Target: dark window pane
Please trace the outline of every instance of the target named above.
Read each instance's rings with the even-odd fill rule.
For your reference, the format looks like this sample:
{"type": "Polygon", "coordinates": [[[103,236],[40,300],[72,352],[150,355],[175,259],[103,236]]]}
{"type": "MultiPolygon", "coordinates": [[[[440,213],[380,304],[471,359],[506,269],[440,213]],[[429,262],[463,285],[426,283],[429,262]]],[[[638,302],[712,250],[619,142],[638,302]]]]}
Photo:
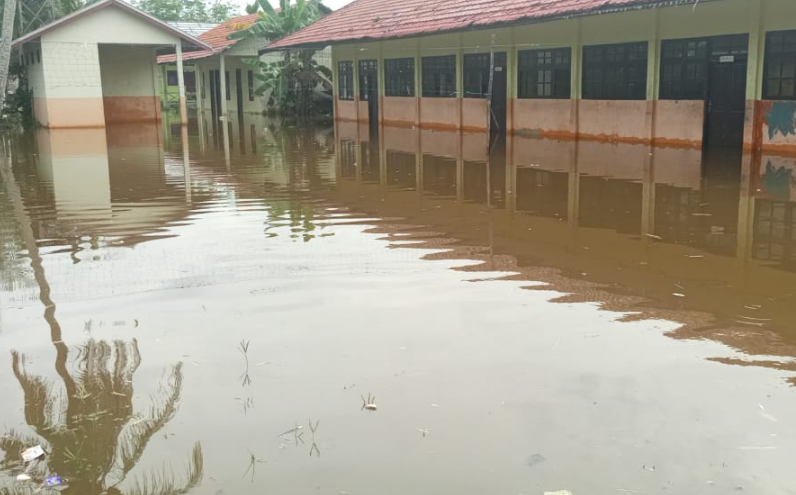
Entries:
{"type": "Polygon", "coordinates": [[[456,74],[456,59],[454,55],[422,57],[422,97],[456,97],[456,86],[455,82],[456,74]]]}
{"type": "Polygon", "coordinates": [[[527,50],[518,52],[518,98],[551,98],[566,99],[570,98],[571,56],[571,48],[561,48],[546,50],[527,50]]]}
{"type": "Polygon", "coordinates": [[[354,95],[353,62],[348,61],[338,63],[338,71],[337,75],[338,79],[338,98],[341,100],[354,100],[354,95]]]}
{"type": "Polygon", "coordinates": [[[359,96],[361,101],[368,101],[371,95],[378,96],[378,60],[363,60],[359,62],[359,96]]]}
{"type": "Polygon", "coordinates": [[[403,58],[399,59],[386,59],[384,62],[385,92],[385,96],[397,96],[410,97],[415,96],[415,60],[412,58],[403,58]]]}
{"type": "Polygon", "coordinates": [[[796,99],[796,88],[794,88],[794,78],[796,78],[796,30],[790,31],[768,32],[766,38],[764,65],[765,65],[763,91],[763,99],[778,99],[791,100],[796,99]]]}
{"type": "MultiPolygon", "coordinates": [[[[610,45],[584,46],[583,69],[583,99],[645,99],[646,95],[647,65],[648,42],[633,43],[610,45]]],[[[670,49],[671,54],[680,51],[670,49]]]]}

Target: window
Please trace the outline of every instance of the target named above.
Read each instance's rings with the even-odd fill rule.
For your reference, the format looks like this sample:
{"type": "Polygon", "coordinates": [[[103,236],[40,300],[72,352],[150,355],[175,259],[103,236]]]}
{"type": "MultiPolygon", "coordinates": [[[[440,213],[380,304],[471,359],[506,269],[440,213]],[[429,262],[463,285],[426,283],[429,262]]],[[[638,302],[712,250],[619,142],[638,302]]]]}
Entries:
{"type": "Polygon", "coordinates": [[[403,58],[399,59],[388,59],[384,60],[385,96],[397,96],[410,97],[415,96],[415,60],[412,58],[403,58]]]}
{"type": "Polygon", "coordinates": [[[36,53],[36,61],[37,63],[41,63],[41,54],[40,50],[37,50],[36,53]]]}
{"type": "Polygon", "coordinates": [[[583,99],[632,100],[642,100],[646,98],[647,67],[647,42],[590,46],[583,46],[583,99]]]}
{"type": "Polygon", "coordinates": [[[206,88],[205,73],[201,71],[201,89],[200,87],[201,93],[201,98],[203,101],[206,97],[206,88]]]}
{"type": "Polygon", "coordinates": [[[194,71],[189,71],[184,73],[184,81],[185,89],[187,93],[196,94],[196,79],[194,71]]]}
{"type": "Polygon", "coordinates": [[[763,99],[777,99],[792,100],[796,99],[796,31],[767,32],[765,52],[765,63],[763,99]]]}
{"type": "Polygon", "coordinates": [[[378,95],[378,79],[377,75],[378,71],[378,64],[377,60],[363,60],[359,62],[359,96],[361,101],[367,101],[371,93],[378,95]]]}
{"type": "MultiPolygon", "coordinates": [[[[475,98],[483,98],[487,97],[489,90],[489,77],[491,58],[490,53],[481,53],[477,54],[465,54],[463,60],[463,83],[464,97],[475,98]]],[[[506,56],[505,52],[495,53],[494,60],[494,66],[500,70],[506,66],[506,56]]]]}
{"type": "Polygon", "coordinates": [[[705,38],[696,40],[666,40],[662,42],[661,55],[660,99],[703,99],[707,97],[708,70],[710,58],[709,43],[705,38]]]}
{"type": "Polygon", "coordinates": [[[225,96],[227,101],[231,101],[230,77],[230,75],[229,71],[225,71],[225,86],[226,94],[225,96]]]}
{"type": "Polygon", "coordinates": [[[448,56],[434,56],[422,58],[422,97],[456,97],[456,59],[454,55],[448,56]]]}
{"type": "Polygon", "coordinates": [[[171,70],[167,71],[167,84],[170,86],[177,86],[178,84],[178,75],[176,70],[171,70]]]}
{"type": "Polygon", "coordinates": [[[338,98],[341,100],[354,100],[353,70],[353,62],[348,61],[338,63],[338,98]]]}
{"type": "Polygon", "coordinates": [[[560,48],[547,50],[527,50],[518,52],[518,98],[550,98],[567,99],[571,97],[571,48],[560,48]]]}
{"type": "Polygon", "coordinates": [[[248,98],[250,102],[255,100],[254,99],[255,94],[254,81],[254,75],[252,70],[247,71],[248,94],[248,98]]]}

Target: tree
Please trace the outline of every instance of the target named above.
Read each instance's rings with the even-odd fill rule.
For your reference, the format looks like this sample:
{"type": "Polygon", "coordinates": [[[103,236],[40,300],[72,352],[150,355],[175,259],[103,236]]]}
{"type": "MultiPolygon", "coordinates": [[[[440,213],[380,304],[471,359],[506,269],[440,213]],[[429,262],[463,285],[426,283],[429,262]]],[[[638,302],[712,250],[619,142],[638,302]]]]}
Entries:
{"type": "MultiPolygon", "coordinates": [[[[250,60],[250,64],[257,66],[260,70],[256,77],[262,84],[255,90],[259,94],[264,94],[270,90],[269,104],[284,113],[304,116],[314,113],[315,88],[320,84],[327,90],[332,90],[331,71],[314,60],[315,50],[311,49],[284,50],[282,61],[267,63],[258,59],[250,60]]],[[[261,38],[271,41],[280,39],[313,23],[330,11],[317,0],[299,0],[291,4],[290,0],[280,0],[279,9],[275,9],[268,0],[255,0],[254,4],[247,6],[246,11],[250,13],[259,12],[260,18],[248,28],[237,31],[230,35],[230,39],[253,38],[261,38]]]]}
{"type": "Polygon", "coordinates": [[[238,7],[229,0],[137,0],[133,3],[140,9],[156,18],[165,21],[200,22],[211,22],[220,23],[226,21],[237,13],[238,7]]]}

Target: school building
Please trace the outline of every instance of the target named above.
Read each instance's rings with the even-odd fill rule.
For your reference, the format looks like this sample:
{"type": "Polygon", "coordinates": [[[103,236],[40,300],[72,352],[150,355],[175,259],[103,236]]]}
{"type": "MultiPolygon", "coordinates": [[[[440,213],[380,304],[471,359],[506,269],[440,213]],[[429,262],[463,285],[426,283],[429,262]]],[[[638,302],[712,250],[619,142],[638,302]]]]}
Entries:
{"type": "Polygon", "coordinates": [[[271,50],[332,45],[335,76],[335,119],[368,124],[371,133],[383,126],[407,126],[468,131],[498,130],[517,135],[611,141],[700,148],[704,145],[736,147],[781,152],[796,152],[796,3],[792,0],[567,0],[454,0],[450,2],[357,0],[308,27],[268,46],[271,50]],[[491,121],[487,116],[491,80],[491,121]]]}

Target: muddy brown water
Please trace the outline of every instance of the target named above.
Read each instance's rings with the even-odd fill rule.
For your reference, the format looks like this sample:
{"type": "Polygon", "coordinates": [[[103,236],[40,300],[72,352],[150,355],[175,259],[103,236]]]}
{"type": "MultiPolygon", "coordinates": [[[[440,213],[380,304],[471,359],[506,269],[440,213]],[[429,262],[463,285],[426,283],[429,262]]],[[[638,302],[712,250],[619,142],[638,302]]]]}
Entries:
{"type": "Polygon", "coordinates": [[[555,141],[517,135],[497,144],[488,158],[484,135],[384,128],[378,137],[357,126],[297,128],[249,116],[227,128],[228,152],[221,130],[195,120],[184,135],[178,126],[126,126],[98,130],[44,131],[6,141],[7,164],[0,167],[0,493],[29,493],[47,474],[61,475],[75,494],[407,494],[537,494],[560,489],[575,493],[792,494],[796,492],[796,186],[790,162],[720,150],[683,150],[624,144],[555,141]],[[40,443],[49,454],[29,471],[34,481],[20,484],[22,448],[40,443]],[[363,410],[363,398],[378,407],[363,410]]]}

